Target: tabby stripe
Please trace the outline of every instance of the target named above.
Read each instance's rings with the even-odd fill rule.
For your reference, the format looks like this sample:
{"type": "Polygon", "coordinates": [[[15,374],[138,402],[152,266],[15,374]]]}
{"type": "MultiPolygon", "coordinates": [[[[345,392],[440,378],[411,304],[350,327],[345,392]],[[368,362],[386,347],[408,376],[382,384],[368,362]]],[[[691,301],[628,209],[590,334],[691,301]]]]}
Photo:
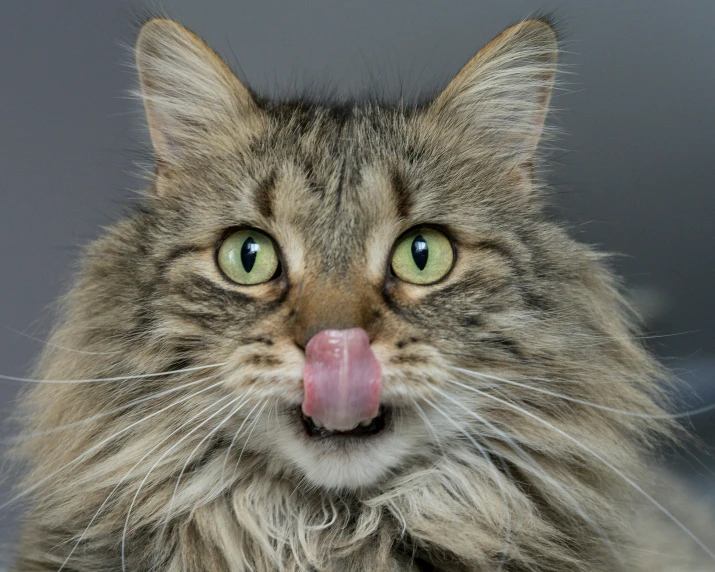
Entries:
{"type": "Polygon", "coordinates": [[[273,205],[275,198],[275,188],[277,176],[276,172],[274,169],[257,187],[254,196],[259,212],[265,219],[272,219],[274,214],[273,209],[273,205]]]}
{"type": "Polygon", "coordinates": [[[399,217],[406,220],[409,216],[413,206],[411,194],[410,194],[406,183],[402,174],[397,168],[393,168],[390,173],[391,177],[391,186],[394,196],[396,210],[399,217]]]}

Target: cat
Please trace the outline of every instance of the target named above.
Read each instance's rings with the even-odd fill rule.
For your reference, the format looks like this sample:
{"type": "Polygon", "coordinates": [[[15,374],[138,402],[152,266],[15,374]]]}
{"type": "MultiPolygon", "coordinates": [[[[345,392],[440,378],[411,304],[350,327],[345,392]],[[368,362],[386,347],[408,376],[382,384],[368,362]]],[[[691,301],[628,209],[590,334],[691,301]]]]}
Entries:
{"type": "Polygon", "coordinates": [[[63,315],[36,371],[41,381],[23,399],[24,438],[15,453],[28,464],[27,475],[16,497],[28,502],[13,571],[118,572],[368,571],[517,572],[715,570],[715,557],[702,539],[680,523],[698,524],[686,492],[654,467],[658,443],[680,439],[682,431],[668,411],[667,375],[639,342],[637,324],[603,255],[575,241],[545,213],[547,189],[538,174],[544,140],[553,136],[546,120],[557,69],[558,37],[547,19],[524,20],[507,29],[474,56],[440,94],[423,105],[263,100],[250,91],[200,38],[174,21],[153,18],[142,26],[135,46],[141,93],[155,155],[155,171],[141,204],[87,248],[77,282],[64,301],[63,315]],[[688,514],[679,521],[651,496],[653,489],[672,486],[688,514]]]}

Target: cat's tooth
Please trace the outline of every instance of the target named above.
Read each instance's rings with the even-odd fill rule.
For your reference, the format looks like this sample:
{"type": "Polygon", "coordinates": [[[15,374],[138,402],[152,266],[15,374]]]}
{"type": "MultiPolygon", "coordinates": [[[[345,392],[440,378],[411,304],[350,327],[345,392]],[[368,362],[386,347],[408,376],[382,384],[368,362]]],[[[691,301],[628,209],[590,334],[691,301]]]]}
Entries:
{"type": "Polygon", "coordinates": [[[370,419],[362,421],[359,424],[360,427],[367,427],[371,425],[372,421],[373,420],[370,419]]]}
{"type": "Polygon", "coordinates": [[[318,419],[316,418],[311,418],[313,425],[317,428],[324,428],[324,423],[318,419]]]}

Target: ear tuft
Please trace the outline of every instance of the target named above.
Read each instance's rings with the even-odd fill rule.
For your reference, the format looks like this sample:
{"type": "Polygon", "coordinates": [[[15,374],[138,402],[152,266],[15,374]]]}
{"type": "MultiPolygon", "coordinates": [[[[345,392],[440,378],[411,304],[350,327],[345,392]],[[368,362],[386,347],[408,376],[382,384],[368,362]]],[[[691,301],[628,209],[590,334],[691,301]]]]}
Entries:
{"type": "Polygon", "coordinates": [[[552,26],[542,20],[527,20],[508,28],[488,44],[471,59],[429,107],[429,112],[437,117],[440,124],[453,127],[466,134],[468,138],[494,147],[495,152],[520,163],[527,163],[532,159],[543,130],[556,73],[558,54],[557,36],[552,26]]]}
{"type": "Polygon", "coordinates": [[[159,161],[171,165],[179,162],[188,155],[202,154],[219,145],[231,145],[246,137],[256,127],[258,110],[253,97],[222,60],[197,36],[176,22],[164,19],[152,19],[141,28],[136,44],[136,61],[151,138],[159,161]]]}

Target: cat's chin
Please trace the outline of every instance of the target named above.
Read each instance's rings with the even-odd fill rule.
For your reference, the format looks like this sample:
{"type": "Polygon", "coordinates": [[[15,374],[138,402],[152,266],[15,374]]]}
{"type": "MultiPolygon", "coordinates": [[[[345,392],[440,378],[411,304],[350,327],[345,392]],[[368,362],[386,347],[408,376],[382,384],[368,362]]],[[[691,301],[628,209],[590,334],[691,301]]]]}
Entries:
{"type": "Polygon", "coordinates": [[[407,435],[395,431],[392,411],[387,408],[375,422],[373,426],[346,432],[334,432],[318,430],[302,417],[300,421],[300,428],[289,442],[284,443],[283,453],[300,471],[310,485],[333,490],[354,490],[374,486],[390,474],[402,461],[411,449],[412,441],[407,435]]]}
{"type": "Polygon", "coordinates": [[[386,477],[394,461],[394,454],[375,447],[375,450],[340,454],[333,451],[327,452],[319,452],[315,455],[310,455],[303,462],[295,460],[299,467],[304,474],[307,482],[312,485],[331,490],[355,490],[374,486],[386,477]]]}

